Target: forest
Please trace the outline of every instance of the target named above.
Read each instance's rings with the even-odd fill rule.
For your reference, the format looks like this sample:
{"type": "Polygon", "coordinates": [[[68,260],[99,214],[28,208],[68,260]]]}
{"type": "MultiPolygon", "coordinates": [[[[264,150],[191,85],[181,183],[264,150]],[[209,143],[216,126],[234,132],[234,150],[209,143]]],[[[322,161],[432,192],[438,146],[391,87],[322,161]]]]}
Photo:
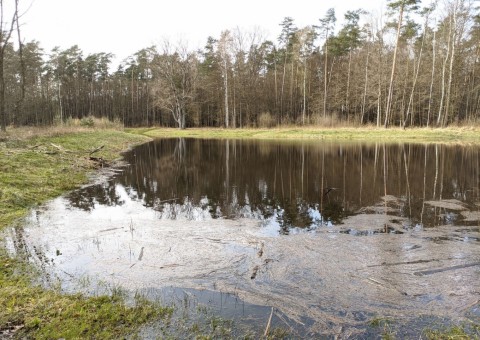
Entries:
{"type": "Polygon", "coordinates": [[[188,43],[165,40],[157,46],[150,46],[136,52],[118,64],[114,64],[114,55],[106,52],[85,55],[80,46],[43,51],[40,41],[24,39],[21,34],[20,15],[14,14],[10,20],[4,19],[3,6],[0,39],[0,119],[3,132],[7,127],[28,125],[45,126],[66,122],[70,119],[81,119],[88,125],[90,116],[121,122],[125,126],[215,127],[271,127],[281,125],[318,125],[327,126],[336,124],[410,127],[446,126],[450,124],[476,124],[480,114],[480,10],[475,0],[452,0],[434,1],[426,6],[418,0],[389,0],[384,14],[370,13],[362,9],[348,10],[341,19],[332,7],[310,26],[297,27],[294,18],[286,17],[279,23],[281,31],[276,40],[268,40],[260,29],[242,30],[238,28],[222,31],[219,36],[208,38],[203,48],[197,50],[189,48],[188,43]]]}

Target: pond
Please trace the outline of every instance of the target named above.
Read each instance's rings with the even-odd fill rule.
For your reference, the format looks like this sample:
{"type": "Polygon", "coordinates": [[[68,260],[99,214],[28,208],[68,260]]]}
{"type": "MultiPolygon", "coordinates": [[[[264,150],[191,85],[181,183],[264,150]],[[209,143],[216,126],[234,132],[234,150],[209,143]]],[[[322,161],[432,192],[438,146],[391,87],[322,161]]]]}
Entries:
{"type": "Polygon", "coordinates": [[[90,290],[105,286],[160,295],[168,302],[181,291],[201,304],[211,305],[222,316],[245,320],[259,330],[264,327],[274,306],[274,325],[288,329],[291,334],[354,337],[370,333],[369,321],[376,318],[389,318],[402,334],[418,335],[427,326],[480,320],[480,148],[473,146],[338,143],[318,141],[296,142],[277,141],[174,139],[161,139],[138,147],[125,155],[128,166],[95,183],[61,197],[32,212],[25,225],[10,231],[7,240],[9,249],[14,253],[24,253],[43,270],[45,282],[59,281],[66,291],[90,290]],[[212,303],[219,293],[221,304],[212,303]],[[227,309],[222,302],[233,301],[227,309]]]}

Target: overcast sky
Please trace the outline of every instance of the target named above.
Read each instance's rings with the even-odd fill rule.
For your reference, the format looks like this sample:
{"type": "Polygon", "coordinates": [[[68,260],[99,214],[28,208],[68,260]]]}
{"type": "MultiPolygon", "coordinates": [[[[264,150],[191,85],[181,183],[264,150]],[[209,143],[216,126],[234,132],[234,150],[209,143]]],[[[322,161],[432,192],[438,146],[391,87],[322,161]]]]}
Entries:
{"type": "MultiPolygon", "coordinates": [[[[40,0],[33,0],[32,6],[22,19],[23,24],[22,33],[26,40],[38,40],[47,52],[57,45],[64,49],[76,44],[86,53],[109,52],[114,53],[119,61],[143,48],[156,44],[164,37],[175,40],[182,39],[187,41],[192,48],[203,47],[208,36],[219,37],[221,31],[237,27],[247,30],[258,26],[271,39],[276,39],[280,31],[279,23],[287,16],[294,18],[296,25],[300,27],[318,23],[318,19],[324,16],[328,8],[335,7],[339,25],[345,11],[361,8],[378,12],[384,9],[385,0],[337,0],[333,1],[317,0],[293,0],[288,1],[258,0],[223,1],[218,0],[40,0]]],[[[30,4],[32,0],[19,0],[22,5],[30,4]]]]}

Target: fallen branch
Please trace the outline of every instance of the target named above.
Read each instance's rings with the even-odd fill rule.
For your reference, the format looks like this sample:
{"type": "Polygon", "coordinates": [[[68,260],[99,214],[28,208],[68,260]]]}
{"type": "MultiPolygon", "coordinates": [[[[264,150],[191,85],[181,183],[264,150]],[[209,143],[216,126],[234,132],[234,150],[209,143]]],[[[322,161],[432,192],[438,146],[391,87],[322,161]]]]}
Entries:
{"type": "Polygon", "coordinates": [[[64,148],[60,146],[53,143],[50,143],[50,145],[58,149],[59,150],[63,151],[64,149],[64,148]]]}
{"type": "Polygon", "coordinates": [[[106,146],[104,145],[101,146],[96,148],[89,152],[89,155],[91,155],[101,150],[106,146]]]}
{"type": "Polygon", "coordinates": [[[66,149],[59,145],[53,144],[55,143],[50,143],[50,145],[62,152],[73,153],[73,151],[66,149]]]}
{"type": "Polygon", "coordinates": [[[29,149],[33,150],[43,145],[44,145],[44,143],[40,143],[40,144],[35,145],[29,148],[29,149]]]}

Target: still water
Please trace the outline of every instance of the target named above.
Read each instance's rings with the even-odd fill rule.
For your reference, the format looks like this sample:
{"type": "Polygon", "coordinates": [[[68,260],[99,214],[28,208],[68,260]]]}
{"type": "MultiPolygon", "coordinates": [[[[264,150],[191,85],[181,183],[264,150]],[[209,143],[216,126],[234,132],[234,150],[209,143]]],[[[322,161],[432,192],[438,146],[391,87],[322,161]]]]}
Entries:
{"type": "Polygon", "coordinates": [[[8,240],[12,252],[26,251],[48,276],[58,278],[67,289],[79,290],[78,282],[108,283],[132,290],[188,289],[192,292],[224,292],[242,300],[253,313],[269,314],[270,306],[276,308],[276,325],[284,327],[300,334],[354,337],[368,334],[369,320],[378,317],[395,319],[400,333],[418,335],[429,320],[437,325],[450,322],[480,321],[480,148],[471,146],[358,144],[353,143],[172,139],[164,139],[145,144],[126,154],[127,167],[106,180],[69,193],[32,212],[25,226],[11,231],[8,240]]]}
{"type": "Polygon", "coordinates": [[[277,227],[279,233],[284,234],[300,229],[309,229],[341,223],[346,217],[366,213],[381,213],[406,218],[403,227],[431,227],[439,225],[464,223],[476,225],[478,221],[474,212],[478,210],[480,183],[479,150],[475,148],[434,145],[372,145],[316,143],[298,144],[228,140],[200,140],[170,139],[156,141],[138,148],[126,155],[126,161],[132,165],[105,185],[93,186],[71,193],[68,198],[72,207],[88,210],[94,209],[96,205],[120,205],[124,203],[116,190],[117,185],[123,186],[131,198],[142,201],[143,205],[157,211],[160,219],[200,220],[214,218],[255,218],[277,227]]]}

